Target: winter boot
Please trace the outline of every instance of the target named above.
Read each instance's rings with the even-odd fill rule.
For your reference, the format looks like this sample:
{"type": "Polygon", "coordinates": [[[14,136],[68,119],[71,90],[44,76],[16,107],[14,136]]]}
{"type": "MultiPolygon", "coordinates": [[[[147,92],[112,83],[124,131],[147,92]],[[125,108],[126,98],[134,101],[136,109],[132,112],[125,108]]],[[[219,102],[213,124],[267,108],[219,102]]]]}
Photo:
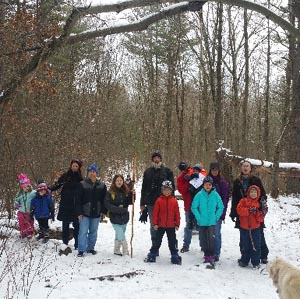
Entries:
{"type": "Polygon", "coordinates": [[[210,263],[210,257],[208,256],[204,256],[204,260],[203,263],[210,263]]]}
{"type": "Polygon", "coordinates": [[[171,257],[171,263],[174,264],[181,265],[182,261],[181,255],[180,257],[177,252],[176,254],[172,254],[171,257]]]}
{"type": "Polygon", "coordinates": [[[156,254],[154,253],[150,253],[152,252],[148,253],[148,254],[144,261],[150,263],[155,263],[156,261],[156,254]]]}
{"type": "Polygon", "coordinates": [[[121,240],[122,247],[123,255],[129,255],[128,244],[126,240],[122,241],[121,240]]]}
{"type": "Polygon", "coordinates": [[[215,265],[215,256],[210,256],[209,259],[209,261],[211,265],[215,265]]]}
{"type": "Polygon", "coordinates": [[[59,249],[59,253],[60,257],[62,255],[66,255],[66,256],[70,253],[72,253],[72,251],[70,247],[65,244],[64,243],[61,247],[60,251],[59,249]]]}
{"type": "Polygon", "coordinates": [[[248,266],[248,263],[241,262],[243,261],[240,259],[238,259],[238,264],[240,267],[244,267],[243,268],[248,266]]]}
{"type": "Polygon", "coordinates": [[[117,240],[115,240],[114,247],[114,254],[117,255],[122,256],[122,254],[120,250],[122,244],[121,241],[117,240]]]}
{"type": "Polygon", "coordinates": [[[40,240],[44,238],[44,234],[40,232],[36,238],[38,240],[40,240]]]}
{"type": "Polygon", "coordinates": [[[189,248],[185,245],[184,244],[180,251],[182,253],[188,252],[189,250],[189,248]]]}

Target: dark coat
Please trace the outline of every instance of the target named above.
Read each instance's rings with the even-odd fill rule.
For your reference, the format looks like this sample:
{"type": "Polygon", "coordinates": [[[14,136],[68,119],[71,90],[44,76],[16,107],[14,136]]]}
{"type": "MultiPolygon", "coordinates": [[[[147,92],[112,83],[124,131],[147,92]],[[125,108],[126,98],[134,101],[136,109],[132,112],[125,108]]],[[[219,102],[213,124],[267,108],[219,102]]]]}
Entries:
{"type": "Polygon", "coordinates": [[[80,188],[80,182],[82,179],[78,172],[74,172],[71,170],[63,174],[58,180],[56,184],[49,187],[50,191],[55,191],[62,187],[60,195],[61,197],[57,219],[61,221],[72,222],[76,220],[77,216],[75,207],[77,199],[79,194],[80,188]]]}
{"type": "Polygon", "coordinates": [[[141,194],[141,201],[140,206],[146,205],[153,206],[156,200],[161,194],[161,190],[162,182],[166,180],[168,180],[172,182],[173,188],[175,191],[174,177],[173,172],[168,168],[162,165],[160,168],[157,168],[151,167],[145,170],[144,174],[143,179],[141,194]]]}
{"type": "Polygon", "coordinates": [[[107,192],[105,199],[105,206],[109,213],[109,215],[111,223],[116,224],[120,224],[120,225],[128,223],[129,219],[129,217],[128,206],[132,204],[132,193],[128,191],[126,194],[123,190],[118,189],[116,193],[107,192]]]}
{"type": "Polygon", "coordinates": [[[105,208],[104,202],[107,190],[106,185],[102,182],[98,180],[93,184],[90,179],[85,179],[87,180],[81,181],[80,186],[78,198],[76,202],[76,211],[77,215],[83,215],[87,217],[96,218],[100,217],[101,213],[105,214],[107,212],[105,208]]]}
{"type": "Polygon", "coordinates": [[[32,210],[36,219],[43,218],[49,218],[53,216],[54,214],[54,204],[52,198],[53,197],[49,194],[46,194],[42,196],[39,195],[39,193],[36,193],[36,196],[32,199],[31,204],[31,212],[32,210]]]}
{"type": "Polygon", "coordinates": [[[231,211],[229,216],[234,220],[235,220],[235,228],[240,228],[239,219],[237,211],[237,206],[241,199],[246,197],[249,186],[254,185],[258,186],[261,192],[259,200],[259,202],[262,198],[266,199],[266,193],[261,181],[257,176],[250,175],[248,179],[249,179],[248,186],[246,190],[244,190],[243,185],[243,179],[241,176],[234,181],[232,192],[232,200],[231,211]]]}

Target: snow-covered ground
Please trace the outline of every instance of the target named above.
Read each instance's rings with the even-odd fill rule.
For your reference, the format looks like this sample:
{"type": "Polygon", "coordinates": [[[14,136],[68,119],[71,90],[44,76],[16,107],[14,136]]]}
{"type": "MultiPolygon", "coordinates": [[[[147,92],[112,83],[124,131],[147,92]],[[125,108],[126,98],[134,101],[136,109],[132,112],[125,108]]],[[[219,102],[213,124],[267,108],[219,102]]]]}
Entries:
{"type": "MultiPolygon", "coordinates": [[[[34,299],[47,298],[63,299],[102,298],[134,298],[153,299],[166,298],[245,299],[250,298],[269,299],[278,298],[275,290],[264,266],[259,270],[238,267],[237,262],[239,255],[239,233],[228,216],[222,230],[223,242],[221,258],[217,265],[215,270],[206,269],[202,263],[202,254],[199,249],[198,236],[194,234],[190,252],[182,254],[183,262],[181,266],[171,264],[167,244],[166,235],[156,263],[148,264],[143,261],[150,247],[149,223],[145,224],[138,223],[139,211],[139,196],[140,186],[138,186],[135,210],[134,233],[134,251],[133,258],[113,255],[114,232],[110,223],[101,223],[99,227],[98,241],[96,245],[97,255],[93,256],[89,254],[82,258],[77,258],[75,250],[67,256],[59,256],[58,252],[61,242],[56,240],[50,240],[46,245],[36,241],[19,241],[17,231],[13,232],[0,259],[0,298],[30,298],[34,299]],[[136,272],[136,276],[101,280],[90,280],[95,277],[124,274],[130,272],[136,272]]],[[[286,259],[296,266],[300,265],[300,231],[299,227],[300,215],[300,199],[293,197],[281,197],[276,201],[269,198],[269,212],[266,218],[267,227],[265,231],[266,238],[270,251],[269,259],[280,257],[286,259]]],[[[182,245],[184,222],[183,201],[180,201],[182,223],[177,235],[180,248],[182,245]]],[[[130,241],[131,225],[127,225],[127,240],[130,241]]],[[[53,225],[60,225],[60,221],[56,221],[53,225]]]]}

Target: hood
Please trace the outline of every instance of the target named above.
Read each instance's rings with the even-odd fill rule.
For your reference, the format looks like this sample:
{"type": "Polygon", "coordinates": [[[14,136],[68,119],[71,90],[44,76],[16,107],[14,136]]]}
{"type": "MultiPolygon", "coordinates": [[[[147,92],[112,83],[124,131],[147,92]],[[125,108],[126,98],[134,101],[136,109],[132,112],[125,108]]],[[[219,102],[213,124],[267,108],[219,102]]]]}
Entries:
{"type": "Polygon", "coordinates": [[[261,191],[259,187],[255,185],[251,185],[251,187],[250,185],[247,191],[247,197],[250,198],[250,191],[253,187],[254,188],[257,190],[257,197],[253,200],[257,200],[259,199],[261,195],[261,191]]]}

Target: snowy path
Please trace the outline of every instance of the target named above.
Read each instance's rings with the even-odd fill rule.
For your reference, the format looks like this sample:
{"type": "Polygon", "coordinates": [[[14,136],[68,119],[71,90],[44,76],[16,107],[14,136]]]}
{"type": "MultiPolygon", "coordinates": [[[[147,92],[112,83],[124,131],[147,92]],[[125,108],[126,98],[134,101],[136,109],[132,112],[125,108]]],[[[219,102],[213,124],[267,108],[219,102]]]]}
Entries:
{"type": "MultiPolygon", "coordinates": [[[[134,258],[113,256],[113,247],[114,233],[110,223],[101,223],[99,227],[99,236],[96,248],[98,255],[87,255],[83,258],[77,258],[75,251],[67,256],[59,256],[57,243],[51,240],[47,245],[40,245],[37,250],[32,251],[37,260],[44,259],[39,267],[37,263],[32,266],[33,269],[39,269],[41,273],[36,277],[30,290],[28,298],[80,299],[85,298],[140,298],[144,299],[151,298],[159,299],[176,298],[237,299],[246,299],[250,298],[269,299],[277,298],[276,291],[264,267],[259,270],[253,270],[249,268],[239,268],[236,261],[239,257],[239,231],[233,228],[233,223],[228,216],[223,227],[223,245],[221,259],[215,270],[205,269],[202,263],[202,254],[199,249],[198,235],[193,236],[190,252],[182,254],[183,262],[182,266],[171,265],[165,235],[160,255],[155,264],[149,264],[142,262],[150,247],[149,223],[145,225],[138,222],[139,197],[136,205],[135,221],[134,258]],[[116,278],[112,281],[107,280],[101,281],[88,279],[94,277],[111,274],[121,274],[141,269],[140,275],[130,278],[116,278]],[[43,263],[48,265],[44,270],[43,263]]],[[[281,257],[289,260],[293,264],[299,266],[300,262],[300,254],[299,221],[290,221],[300,219],[300,199],[282,196],[279,202],[269,201],[270,210],[266,220],[267,228],[265,232],[267,242],[270,249],[270,258],[281,257]]],[[[182,244],[184,222],[184,220],[177,235],[180,248],[182,244]]],[[[19,245],[19,251],[23,251],[25,245],[19,241],[12,243],[14,252],[19,245]]],[[[0,285],[1,289],[0,298],[5,298],[5,280],[0,285]]],[[[127,229],[128,241],[130,238],[131,225],[127,229]]],[[[27,298],[20,293],[13,298],[27,298]]],[[[183,219],[183,202],[180,201],[180,205],[183,219]]],[[[4,263],[3,256],[0,261],[4,263]]]]}

